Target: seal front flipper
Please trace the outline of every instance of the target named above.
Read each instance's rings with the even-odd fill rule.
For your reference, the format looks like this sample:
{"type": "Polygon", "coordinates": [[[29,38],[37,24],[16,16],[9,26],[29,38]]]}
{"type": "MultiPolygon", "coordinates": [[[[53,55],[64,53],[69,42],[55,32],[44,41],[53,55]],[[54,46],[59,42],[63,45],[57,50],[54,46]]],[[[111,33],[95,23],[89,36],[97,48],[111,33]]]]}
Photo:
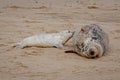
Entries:
{"type": "Polygon", "coordinates": [[[63,44],[58,44],[54,46],[57,48],[62,49],[64,47],[63,44]]]}
{"type": "Polygon", "coordinates": [[[66,53],[77,53],[73,50],[65,50],[67,51],[63,51],[66,53]]]}

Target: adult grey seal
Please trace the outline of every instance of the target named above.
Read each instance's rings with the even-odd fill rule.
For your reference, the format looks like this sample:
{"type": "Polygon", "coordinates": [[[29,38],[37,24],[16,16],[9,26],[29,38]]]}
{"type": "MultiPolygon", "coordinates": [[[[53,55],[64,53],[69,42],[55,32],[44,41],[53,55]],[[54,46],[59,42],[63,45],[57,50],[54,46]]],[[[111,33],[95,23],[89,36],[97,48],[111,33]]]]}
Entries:
{"type": "Polygon", "coordinates": [[[94,58],[103,56],[107,49],[108,49],[109,41],[107,33],[98,25],[94,24],[90,24],[92,25],[86,25],[81,28],[81,30],[75,32],[73,36],[73,43],[74,51],[80,55],[88,58],[94,58]]]}
{"type": "Polygon", "coordinates": [[[44,34],[35,35],[30,37],[28,37],[24,39],[18,43],[14,44],[13,47],[23,48],[28,46],[32,46],[47,47],[52,47],[63,48],[63,46],[73,35],[74,31],[66,30],[56,33],[44,34]]]}

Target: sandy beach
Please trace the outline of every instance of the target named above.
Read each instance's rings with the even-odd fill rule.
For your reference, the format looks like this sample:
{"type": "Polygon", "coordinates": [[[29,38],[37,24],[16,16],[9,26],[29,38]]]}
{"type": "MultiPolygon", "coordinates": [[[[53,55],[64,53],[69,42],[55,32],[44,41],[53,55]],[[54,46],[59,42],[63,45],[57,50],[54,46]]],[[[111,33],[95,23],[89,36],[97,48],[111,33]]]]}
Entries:
{"type": "MultiPolygon", "coordinates": [[[[0,0],[0,80],[120,80],[120,0],[0,0]],[[65,53],[65,50],[56,48],[48,48],[32,47],[21,49],[12,48],[11,45],[22,40],[27,37],[30,36],[37,34],[46,33],[52,33],[64,30],[78,30],[83,26],[87,24],[97,24],[103,27],[104,30],[108,33],[109,37],[110,44],[109,45],[109,49],[106,54],[102,57],[97,59],[88,59],[77,55],[73,53],[65,53]]],[[[71,40],[67,42],[65,46],[67,46],[71,47],[72,45],[72,40],[71,40]]]]}

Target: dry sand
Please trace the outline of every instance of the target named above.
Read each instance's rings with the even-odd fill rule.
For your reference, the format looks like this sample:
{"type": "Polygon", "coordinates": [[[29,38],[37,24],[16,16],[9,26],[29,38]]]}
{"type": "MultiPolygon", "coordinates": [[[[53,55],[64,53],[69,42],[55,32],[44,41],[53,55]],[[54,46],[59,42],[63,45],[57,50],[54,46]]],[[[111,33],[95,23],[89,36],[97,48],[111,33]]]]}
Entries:
{"type": "MultiPolygon", "coordinates": [[[[0,80],[120,80],[120,0],[0,0],[0,80]],[[45,48],[31,47],[23,49],[19,49],[11,48],[11,45],[17,42],[22,40],[24,38],[35,34],[46,33],[50,33],[68,29],[71,30],[75,30],[80,29],[81,26],[88,24],[94,24],[92,23],[97,24],[103,26],[104,30],[108,32],[110,40],[110,48],[106,55],[100,58],[96,59],[88,59],[77,55],[73,53],[64,53],[65,50],[54,48],[45,48]]],[[[70,41],[65,45],[71,46],[71,41],[70,41]]]]}

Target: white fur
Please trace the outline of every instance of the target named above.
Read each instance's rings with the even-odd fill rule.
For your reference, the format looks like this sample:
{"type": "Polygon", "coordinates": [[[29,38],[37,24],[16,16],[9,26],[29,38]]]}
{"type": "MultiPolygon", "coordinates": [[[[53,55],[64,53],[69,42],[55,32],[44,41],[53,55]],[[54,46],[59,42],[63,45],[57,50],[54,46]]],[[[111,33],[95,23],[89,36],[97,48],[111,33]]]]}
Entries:
{"type": "Polygon", "coordinates": [[[12,46],[22,48],[29,46],[33,46],[46,47],[52,47],[63,48],[63,46],[67,41],[68,40],[71,38],[74,32],[73,31],[65,30],[66,31],[62,31],[58,33],[44,34],[35,35],[30,37],[28,37],[24,39],[20,42],[12,46]]]}

